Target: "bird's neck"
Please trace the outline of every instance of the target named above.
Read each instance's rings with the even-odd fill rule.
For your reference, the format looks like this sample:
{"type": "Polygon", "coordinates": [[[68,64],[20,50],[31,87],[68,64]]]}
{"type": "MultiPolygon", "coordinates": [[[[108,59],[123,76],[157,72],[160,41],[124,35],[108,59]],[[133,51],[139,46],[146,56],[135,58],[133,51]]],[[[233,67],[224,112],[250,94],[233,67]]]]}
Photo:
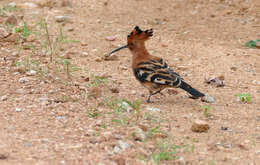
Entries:
{"type": "Polygon", "coordinates": [[[144,43],[139,43],[141,44],[137,44],[130,49],[130,50],[132,54],[134,59],[139,58],[144,58],[149,56],[150,55],[146,48],[144,43]]]}

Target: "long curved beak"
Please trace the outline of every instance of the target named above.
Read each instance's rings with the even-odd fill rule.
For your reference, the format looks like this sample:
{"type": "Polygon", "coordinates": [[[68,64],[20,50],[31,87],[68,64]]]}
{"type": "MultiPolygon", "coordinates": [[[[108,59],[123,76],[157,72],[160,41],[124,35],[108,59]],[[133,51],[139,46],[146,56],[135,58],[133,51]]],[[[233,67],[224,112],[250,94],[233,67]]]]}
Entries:
{"type": "Polygon", "coordinates": [[[109,57],[114,53],[122,49],[127,48],[128,48],[128,45],[123,45],[125,46],[122,46],[118,48],[115,49],[108,54],[107,57],[109,57]]]}

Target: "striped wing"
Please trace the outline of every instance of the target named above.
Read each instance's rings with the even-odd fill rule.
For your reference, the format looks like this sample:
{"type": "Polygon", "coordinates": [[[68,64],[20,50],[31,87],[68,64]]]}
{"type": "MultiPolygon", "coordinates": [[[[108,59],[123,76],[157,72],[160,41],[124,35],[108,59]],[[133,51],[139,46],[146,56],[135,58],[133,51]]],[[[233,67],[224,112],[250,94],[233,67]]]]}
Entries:
{"type": "Polygon", "coordinates": [[[145,61],[138,63],[137,68],[134,69],[134,73],[137,79],[142,82],[150,82],[155,83],[159,85],[168,85],[172,86],[177,87],[180,85],[182,80],[183,80],[180,76],[180,75],[175,72],[168,66],[167,62],[163,61],[163,59],[159,59],[161,60],[153,60],[145,61]]]}

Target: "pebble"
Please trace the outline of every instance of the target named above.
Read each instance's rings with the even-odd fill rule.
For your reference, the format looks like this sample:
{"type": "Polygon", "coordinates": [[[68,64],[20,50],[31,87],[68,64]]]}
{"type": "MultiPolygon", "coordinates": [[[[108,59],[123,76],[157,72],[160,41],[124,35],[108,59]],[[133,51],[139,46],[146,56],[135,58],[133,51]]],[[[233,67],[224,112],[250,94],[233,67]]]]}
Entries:
{"type": "Polygon", "coordinates": [[[56,116],[55,118],[58,120],[62,120],[66,121],[67,120],[67,116],[56,116]]]}
{"type": "Polygon", "coordinates": [[[146,135],[141,128],[137,128],[135,132],[133,133],[133,137],[135,141],[143,141],[141,142],[145,141],[146,137],[146,135]]]}
{"type": "Polygon", "coordinates": [[[131,146],[127,143],[121,140],[117,141],[119,142],[119,147],[123,150],[124,150],[130,147],[131,146]]]}
{"type": "Polygon", "coordinates": [[[106,39],[108,41],[115,41],[116,40],[116,36],[107,36],[106,39]]]}
{"type": "Polygon", "coordinates": [[[71,17],[67,16],[55,16],[56,22],[60,22],[59,23],[67,21],[71,19],[71,17]]]}
{"type": "Polygon", "coordinates": [[[186,162],[183,156],[180,156],[178,160],[179,163],[183,165],[187,164],[186,163],[186,162]]]}
{"type": "Polygon", "coordinates": [[[27,76],[32,76],[36,75],[37,72],[35,70],[31,70],[27,72],[26,73],[27,76]]]}
{"type": "Polygon", "coordinates": [[[260,81],[255,80],[254,79],[252,83],[258,85],[260,85],[260,81]]]}
{"type": "Polygon", "coordinates": [[[30,2],[25,2],[25,3],[21,5],[21,7],[26,8],[36,8],[39,6],[37,4],[30,2]]]}
{"type": "Polygon", "coordinates": [[[0,27],[0,39],[7,38],[5,37],[9,36],[10,33],[4,28],[2,27],[0,27]]]}
{"type": "Polygon", "coordinates": [[[150,111],[157,112],[161,110],[159,108],[151,107],[147,107],[146,109],[150,111]]]}
{"type": "Polygon", "coordinates": [[[14,2],[12,2],[7,5],[11,7],[16,7],[16,3],[14,2]]]}
{"type": "Polygon", "coordinates": [[[1,97],[1,101],[6,101],[7,100],[7,96],[5,95],[1,97]]]}
{"type": "Polygon", "coordinates": [[[20,83],[24,83],[29,82],[29,79],[27,77],[23,77],[19,79],[18,82],[20,83]]]}
{"type": "Polygon", "coordinates": [[[122,104],[122,106],[128,113],[133,109],[127,102],[123,101],[122,104]]]}
{"type": "Polygon", "coordinates": [[[210,103],[214,103],[215,101],[215,99],[213,97],[206,94],[205,96],[200,99],[204,102],[210,103]]]}
{"type": "Polygon", "coordinates": [[[15,111],[17,112],[21,112],[23,110],[20,108],[16,108],[15,111]]]}
{"type": "Polygon", "coordinates": [[[192,125],[191,130],[194,132],[199,132],[199,133],[203,132],[207,132],[209,129],[210,128],[208,123],[206,121],[200,120],[195,120],[193,124],[192,125]]]}
{"type": "Polygon", "coordinates": [[[13,15],[12,15],[8,17],[5,21],[6,24],[17,25],[17,21],[18,22],[15,16],[13,15]]]}

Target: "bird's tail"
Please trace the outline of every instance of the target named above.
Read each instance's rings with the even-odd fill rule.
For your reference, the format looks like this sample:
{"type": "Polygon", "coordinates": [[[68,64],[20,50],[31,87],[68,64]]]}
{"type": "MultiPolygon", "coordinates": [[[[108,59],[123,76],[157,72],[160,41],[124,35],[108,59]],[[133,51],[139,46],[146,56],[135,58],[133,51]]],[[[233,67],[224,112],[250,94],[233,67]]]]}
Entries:
{"type": "Polygon", "coordinates": [[[182,81],[179,87],[180,88],[186,91],[190,94],[195,98],[197,98],[205,96],[206,95],[193,88],[188,84],[186,82],[182,81]]]}

